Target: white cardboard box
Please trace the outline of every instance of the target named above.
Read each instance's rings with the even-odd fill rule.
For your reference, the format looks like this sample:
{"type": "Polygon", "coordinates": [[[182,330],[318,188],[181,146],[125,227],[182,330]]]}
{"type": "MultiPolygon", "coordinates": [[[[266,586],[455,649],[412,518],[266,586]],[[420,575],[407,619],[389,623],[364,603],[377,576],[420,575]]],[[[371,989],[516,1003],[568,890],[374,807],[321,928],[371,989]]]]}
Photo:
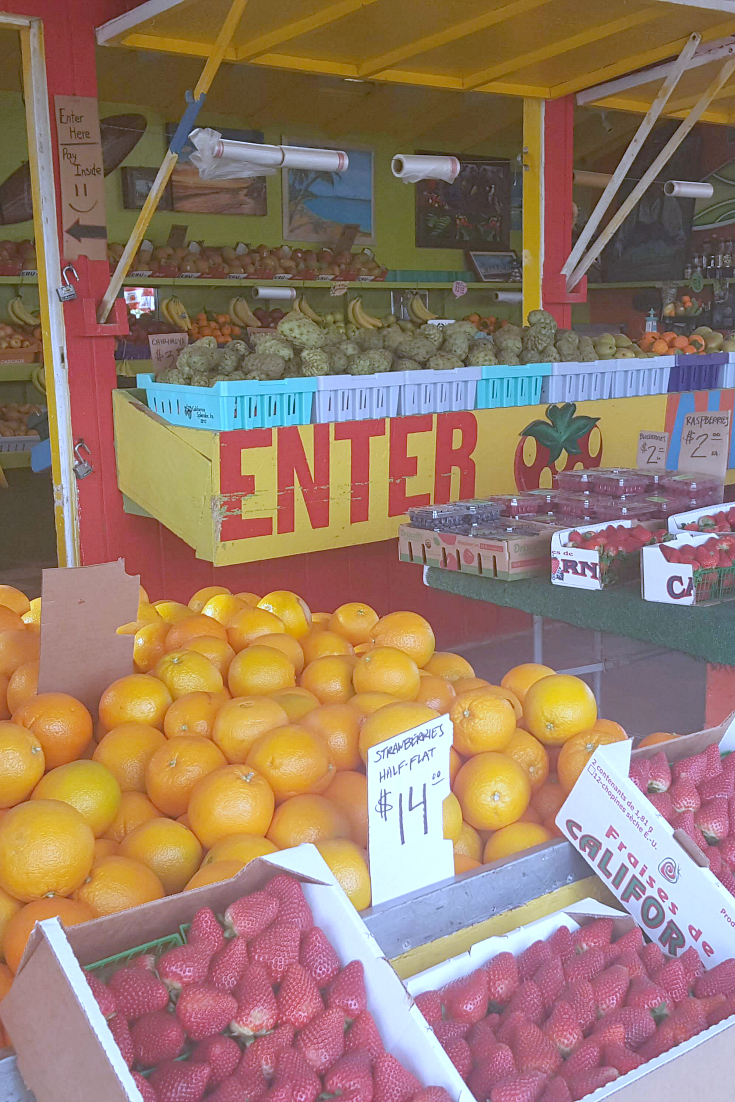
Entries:
{"type": "MultiPolygon", "coordinates": [[[[699,517],[711,515],[722,511],[727,512],[734,507],[732,503],[724,502],[726,503],[713,504],[676,514],[671,515],[668,519],[668,528],[670,533],[677,533],[685,529],[685,525],[693,521],[698,521],[699,517]]],[[[718,534],[713,530],[706,533],[708,535],[718,534]]],[[[693,530],[691,534],[697,534],[693,530]]]]}
{"type": "MultiPolygon", "coordinates": [[[[643,546],[641,553],[641,595],[645,601],[689,606],[710,601],[719,601],[730,597],[735,598],[735,588],[720,591],[720,580],[723,574],[713,571],[711,585],[704,581],[694,584],[695,567],[691,564],[670,562],[665,558],[660,545],[643,546]],[[700,598],[697,602],[697,588],[700,598]]],[[[666,543],[666,547],[679,549],[687,545],[697,547],[706,543],[716,532],[679,532],[677,538],[666,543]]],[[[727,578],[731,577],[730,568],[720,568],[728,571],[727,578]]]]}
{"type": "Polygon", "coordinates": [[[604,588],[600,570],[601,561],[599,552],[575,546],[566,546],[571,532],[595,533],[604,531],[611,525],[629,528],[637,527],[640,521],[619,519],[592,524],[581,521],[578,525],[555,532],[552,537],[551,546],[551,580],[553,584],[591,590],[599,590],[604,588]]]}

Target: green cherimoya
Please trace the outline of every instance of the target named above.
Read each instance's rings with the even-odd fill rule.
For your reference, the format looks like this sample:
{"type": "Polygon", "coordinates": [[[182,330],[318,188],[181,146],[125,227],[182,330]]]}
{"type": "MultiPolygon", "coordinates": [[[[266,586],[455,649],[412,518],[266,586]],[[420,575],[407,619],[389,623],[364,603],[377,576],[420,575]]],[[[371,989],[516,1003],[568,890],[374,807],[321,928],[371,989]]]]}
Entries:
{"type": "Polygon", "coordinates": [[[552,332],[556,332],[557,328],[557,323],[555,318],[547,311],[540,309],[529,311],[527,322],[529,326],[535,326],[540,325],[551,330],[552,332]]]}
{"type": "Polygon", "coordinates": [[[393,351],[405,340],[406,336],[398,326],[394,325],[381,330],[382,342],[382,348],[393,351]]]}
{"type": "Polygon", "coordinates": [[[448,352],[442,351],[437,353],[429,359],[426,365],[430,370],[455,370],[464,366],[463,362],[461,358],[448,352]]]}
{"type": "Polygon", "coordinates": [[[338,347],[346,356],[350,357],[358,354],[361,350],[358,344],[357,344],[352,340],[341,340],[338,347]]]}
{"type": "Polygon", "coordinates": [[[258,353],[271,354],[277,355],[286,360],[292,359],[294,355],[294,348],[293,344],[286,340],[273,334],[259,335],[254,335],[254,344],[255,348],[258,353]]]}
{"type": "Polygon", "coordinates": [[[442,351],[458,356],[464,360],[468,353],[470,345],[476,334],[476,328],[469,323],[457,322],[446,327],[444,331],[444,340],[442,346],[442,351]]]}
{"type": "Polygon", "coordinates": [[[419,328],[418,333],[423,337],[433,342],[439,350],[444,342],[445,332],[444,327],[434,324],[424,323],[419,328]]]}
{"type": "Polygon", "coordinates": [[[383,349],[383,342],[382,331],[372,328],[370,329],[358,329],[353,336],[352,340],[362,351],[379,350],[383,349]]]}
{"type": "Polygon", "coordinates": [[[211,377],[209,371],[193,371],[188,380],[189,385],[203,387],[209,387],[211,377]]]}
{"type": "Polygon", "coordinates": [[[403,340],[395,349],[396,355],[402,358],[406,358],[415,360],[421,363],[426,363],[430,357],[437,353],[436,347],[434,343],[423,337],[417,336],[403,340]]]}
{"type": "Polygon", "coordinates": [[[468,366],[490,366],[498,364],[494,343],[491,339],[477,339],[472,342],[468,353],[464,363],[468,366]]]}
{"type": "Polygon", "coordinates": [[[556,347],[561,361],[566,362],[578,362],[580,354],[580,350],[578,345],[574,345],[564,339],[556,343],[556,347]]]}
{"type": "Polygon", "coordinates": [[[255,374],[267,379],[278,379],[282,377],[286,362],[280,355],[258,351],[245,361],[243,367],[249,376],[255,374]]]}
{"type": "Polygon", "coordinates": [[[278,324],[277,328],[278,334],[298,348],[312,347],[318,347],[324,342],[324,334],[319,325],[299,313],[291,312],[284,317],[278,324]]]}
{"type": "Polygon", "coordinates": [[[355,375],[364,375],[377,373],[390,372],[392,365],[392,354],[387,350],[368,350],[350,359],[348,367],[349,373],[355,375]]]}
{"type": "Polygon", "coordinates": [[[341,374],[347,371],[349,358],[342,349],[337,346],[330,346],[320,351],[325,351],[329,362],[331,374],[341,374]]]}
{"type": "Polygon", "coordinates": [[[394,369],[397,371],[413,371],[422,369],[426,366],[414,360],[406,358],[400,358],[396,360],[394,369]]]}
{"type": "Polygon", "coordinates": [[[518,353],[505,351],[502,354],[498,352],[499,360],[499,364],[502,366],[519,366],[521,362],[518,353]]]}
{"type": "Polygon", "coordinates": [[[309,348],[303,350],[301,355],[302,365],[302,374],[307,377],[324,376],[330,374],[330,357],[326,350],[320,349],[309,348]]]}

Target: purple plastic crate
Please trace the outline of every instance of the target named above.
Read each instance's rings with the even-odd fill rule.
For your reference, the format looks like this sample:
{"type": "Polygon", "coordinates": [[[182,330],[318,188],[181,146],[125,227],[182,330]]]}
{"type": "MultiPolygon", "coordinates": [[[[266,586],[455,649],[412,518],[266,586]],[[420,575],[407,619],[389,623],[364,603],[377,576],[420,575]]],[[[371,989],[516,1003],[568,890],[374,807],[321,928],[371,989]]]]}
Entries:
{"type": "Polygon", "coordinates": [[[714,353],[703,355],[688,355],[676,356],[675,366],[671,368],[669,379],[668,392],[674,392],[703,390],[716,388],[718,384],[718,375],[720,367],[726,363],[728,358],[726,353],[714,353]]]}

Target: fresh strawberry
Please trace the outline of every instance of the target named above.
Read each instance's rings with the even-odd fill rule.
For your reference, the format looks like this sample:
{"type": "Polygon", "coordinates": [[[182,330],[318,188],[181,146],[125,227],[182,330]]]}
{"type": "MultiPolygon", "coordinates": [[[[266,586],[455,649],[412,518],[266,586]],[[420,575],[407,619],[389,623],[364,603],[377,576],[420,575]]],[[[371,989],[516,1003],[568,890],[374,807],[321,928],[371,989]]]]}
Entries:
{"type": "Polygon", "coordinates": [[[299,961],[311,973],[320,989],[336,976],[340,969],[340,963],[336,952],[321,928],[314,926],[302,935],[300,947],[299,961]]]}
{"type": "Polygon", "coordinates": [[[695,998],[687,997],[678,1004],[668,1020],[674,1031],[676,1044],[683,1043],[707,1028],[707,1015],[700,1001],[695,998]]]}
{"type": "Polygon", "coordinates": [[[672,768],[672,774],[675,780],[682,778],[686,778],[692,781],[695,785],[706,778],[707,762],[704,754],[698,754],[673,763],[672,768]]]}
{"type": "Polygon", "coordinates": [[[151,1074],[150,1081],[157,1095],[158,1102],[198,1102],[202,1099],[211,1078],[211,1070],[208,1064],[194,1063],[187,1061],[169,1061],[158,1066],[151,1074]]]}
{"type": "Polygon", "coordinates": [[[574,952],[574,942],[573,935],[570,929],[565,926],[561,926],[546,940],[553,954],[557,954],[563,961],[574,952]]]}
{"type": "Polygon", "coordinates": [[[485,1099],[489,1096],[491,1088],[501,1080],[515,1073],[517,1069],[511,1049],[506,1044],[496,1043],[494,1049],[476,1063],[468,1078],[468,1085],[476,1099],[485,1099]]]}
{"type": "Polygon", "coordinates": [[[553,955],[550,959],[543,963],[535,973],[533,979],[540,991],[544,1009],[549,1010],[553,1005],[566,984],[562,963],[559,956],[553,955]]]}
{"type": "Polygon", "coordinates": [[[732,872],[735,868],[735,836],[730,832],[729,836],[721,842],[718,847],[718,851],[720,855],[721,860],[726,867],[732,872]]]}
{"type": "Polygon", "coordinates": [[[527,1073],[518,1073],[502,1080],[492,1088],[489,1102],[537,1102],[544,1090],[547,1080],[547,1076],[538,1072],[531,1072],[527,1073]]]}
{"type": "Polygon", "coordinates": [[[100,1008],[105,1018],[109,1019],[117,1012],[117,1003],[114,994],[108,986],[91,973],[85,972],[84,974],[94,997],[100,1008]]]}
{"type": "Polygon", "coordinates": [[[662,1023],[653,1035],[640,1046],[638,1050],[641,1056],[647,1061],[654,1059],[668,1051],[676,1044],[675,1032],[673,1026],[670,1022],[667,1021],[662,1023]]]}
{"type": "Polygon", "coordinates": [[[724,865],[718,870],[714,874],[723,886],[731,895],[735,896],[735,875],[724,865]]]}
{"type": "Polygon", "coordinates": [[[148,1011],[164,1009],[169,1003],[169,990],[163,982],[145,969],[128,966],[117,971],[109,978],[108,985],[116,1001],[118,1014],[130,1021],[134,1021],[148,1011]]]}
{"type": "Polygon", "coordinates": [[[568,1083],[572,1098],[575,1102],[580,1099],[617,1079],[619,1074],[614,1067],[599,1067],[588,1071],[581,1072],[569,1079],[568,1083]]]}
{"type": "Polygon", "coordinates": [[[561,1056],[556,1046],[540,1028],[530,1023],[518,1033],[511,1046],[517,1069],[521,1072],[536,1071],[552,1074],[557,1070],[561,1063],[561,1056]]]}
{"type": "Polygon", "coordinates": [[[209,982],[219,989],[230,992],[236,987],[248,962],[248,950],[246,938],[236,936],[228,941],[213,957],[210,962],[208,978],[209,982]]]}
{"type": "Polygon", "coordinates": [[[582,1071],[589,1070],[599,1066],[602,1048],[596,1038],[590,1037],[582,1042],[574,1051],[564,1063],[560,1073],[567,1080],[572,1076],[582,1071]]]}
{"type": "Polygon", "coordinates": [[[116,1015],[108,1021],[108,1026],[128,1068],[132,1066],[134,1059],[134,1046],[129,1025],[125,1018],[118,1015],[116,1015]]]}
{"type": "Polygon", "coordinates": [[[248,939],[255,937],[268,927],[276,918],[279,912],[279,901],[275,895],[264,891],[257,891],[248,896],[244,896],[230,904],[224,912],[224,917],[227,928],[235,934],[248,939]]]}
{"type": "Polygon", "coordinates": [[[689,947],[678,959],[684,971],[688,986],[692,986],[694,982],[704,971],[704,966],[695,948],[689,947]]]}
{"type": "Polygon", "coordinates": [[[666,792],[650,794],[649,799],[652,804],[665,820],[670,823],[674,813],[673,803],[670,794],[666,792]]]}
{"type": "Polygon", "coordinates": [[[673,1005],[667,994],[661,987],[644,977],[634,977],[631,981],[626,998],[625,1005],[632,1008],[646,1010],[650,1012],[656,1021],[660,1021],[672,1011],[673,1005]]]}
{"type": "Polygon", "coordinates": [[[727,799],[723,797],[718,797],[704,803],[694,816],[695,826],[700,829],[708,843],[713,844],[727,837],[729,829],[729,816],[727,799]]]}
{"type": "Polygon", "coordinates": [[[152,1011],[142,1016],[131,1028],[131,1034],[136,1062],[143,1067],[151,1067],[168,1060],[174,1060],[182,1053],[187,1039],[183,1028],[175,1016],[166,1011],[152,1011]]]}
{"type": "Polygon", "coordinates": [[[156,956],[152,953],[142,953],[130,961],[128,967],[151,972],[155,972],[156,968],[156,956]]]}
{"type": "Polygon", "coordinates": [[[487,975],[489,1006],[490,1011],[499,1011],[504,1009],[509,1003],[519,984],[518,969],[516,958],[510,952],[503,952],[492,959],[485,967],[487,975]]]}
{"type": "Polygon", "coordinates": [[[374,1061],[373,1070],[374,1092],[374,1102],[409,1102],[415,1093],[421,1089],[421,1085],[414,1075],[409,1072],[395,1057],[387,1053],[382,1053],[374,1061]]]}
{"type": "Polygon", "coordinates": [[[626,1046],[635,1048],[643,1041],[649,1038],[656,1031],[656,1024],[649,1010],[629,1007],[622,1007],[607,1017],[605,1023],[622,1023],[625,1033],[624,1042],[626,1046]]]}
{"type": "Polygon", "coordinates": [[[728,996],[735,993],[735,959],[729,958],[714,967],[697,978],[694,985],[694,994],[697,998],[701,998],[712,995],[721,994],[728,996]]]}
{"type": "Polygon", "coordinates": [[[552,956],[552,951],[547,942],[538,939],[518,956],[518,969],[519,979],[521,982],[532,977],[539,967],[552,956]]]}
{"type": "MultiPolygon", "coordinates": [[[[321,1093],[322,1085],[320,1080],[307,1063],[301,1054],[292,1049],[285,1049],[277,1056],[274,1084],[279,1085],[285,1082],[289,1084],[293,1091],[294,1102],[315,1102],[317,1096],[321,1093]]],[[[328,1087],[329,1093],[336,1093],[337,1088],[328,1087]]]]}
{"type": "Polygon", "coordinates": [[[637,975],[647,975],[644,967],[639,957],[638,953],[633,950],[627,950],[619,954],[616,962],[628,970],[629,979],[637,975]]]}
{"type": "Polygon", "coordinates": [[[486,1016],[488,1009],[487,973],[484,969],[480,968],[466,976],[454,981],[443,988],[441,992],[441,997],[447,1017],[472,1024],[481,1020],[486,1016]]]}
{"type": "Polygon", "coordinates": [[[290,1082],[285,1081],[279,1084],[271,1086],[263,1097],[262,1102],[294,1102],[293,1087],[290,1082]]]}
{"type": "Polygon", "coordinates": [[[565,962],[564,969],[566,981],[569,985],[580,979],[591,979],[602,972],[605,967],[605,955],[600,947],[594,946],[565,962]]]}
{"type": "Polygon", "coordinates": [[[595,948],[602,948],[611,942],[613,929],[612,918],[599,918],[578,930],[573,936],[575,952],[579,954],[595,948]]]}
{"type": "Polygon", "coordinates": [[[442,1003],[440,991],[434,990],[430,990],[417,995],[414,999],[415,1004],[429,1024],[433,1025],[442,1020],[442,1003]]]}
{"type": "Polygon", "coordinates": [[[703,781],[698,785],[698,791],[703,802],[719,797],[723,797],[729,799],[735,791],[735,776],[730,769],[727,773],[723,770],[719,775],[703,781]]]}
{"type": "Polygon", "coordinates": [[[294,1039],[295,1031],[291,1025],[281,1025],[265,1036],[257,1037],[255,1041],[247,1047],[238,1070],[237,1074],[250,1080],[255,1072],[255,1086],[261,1082],[259,1076],[265,1076],[270,1078],[274,1075],[278,1054],[282,1051],[291,1047],[294,1039]]]}
{"type": "MultiPolygon", "coordinates": [[[[242,1081],[235,1075],[231,1075],[220,1083],[212,1093],[207,1096],[207,1102],[242,1102],[244,1098],[250,1102],[255,1102],[253,1096],[243,1091],[242,1081]]],[[[267,1084],[263,1090],[261,1098],[265,1096],[267,1092],[267,1084]]]]}
{"type": "Polygon", "coordinates": [[[685,971],[680,960],[670,960],[657,972],[652,977],[653,982],[659,985],[667,994],[673,1003],[678,1003],[687,997],[689,993],[689,987],[685,971]]]}
{"type": "Polygon", "coordinates": [[[617,1021],[611,1020],[611,1014],[597,1021],[593,1027],[592,1035],[599,1045],[603,1047],[607,1044],[618,1044],[623,1045],[625,1042],[625,1028],[621,1022],[617,1021]]]}
{"type": "Polygon", "coordinates": [[[716,742],[707,747],[704,753],[705,761],[705,779],[711,779],[719,775],[722,771],[722,763],[720,753],[719,746],[716,742]]]}
{"type": "Polygon", "coordinates": [[[280,919],[252,939],[249,946],[251,963],[263,964],[272,982],[280,982],[290,964],[298,962],[300,942],[299,929],[296,925],[284,923],[280,919]]]}
{"type": "Polygon", "coordinates": [[[559,1076],[554,1076],[548,1082],[539,1102],[571,1102],[571,1094],[566,1080],[559,1076]]]}
{"type": "Polygon", "coordinates": [[[491,1014],[481,1021],[472,1026],[466,1035],[466,1039],[469,1045],[476,1063],[491,1053],[497,1043],[496,1030],[501,1021],[498,1014],[491,1014]]]}
{"type": "Polygon", "coordinates": [[[447,1019],[437,1023],[433,1027],[435,1035],[439,1041],[443,1046],[448,1042],[457,1038],[462,1038],[466,1036],[469,1031],[470,1027],[468,1023],[457,1022],[451,1019],[447,1019]]]}
{"type": "Polygon", "coordinates": [[[158,1097],[155,1091],[147,1079],[137,1072],[131,1071],[132,1077],[141,1095],[143,1102],[158,1102],[158,1097]]]}
{"type": "Polygon", "coordinates": [[[198,1041],[221,1032],[237,1014],[238,1002],[233,996],[206,983],[189,985],[183,989],[176,1004],[175,1013],[191,1040],[198,1041]]]}
{"type": "Polygon", "coordinates": [[[469,1046],[464,1038],[459,1037],[447,1042],[443,1047],[446,1053],[461,1077],[466,1080],[473,1066],[473,1057],[469,1046]]]}
{"type": "Polygon", "coordinates": [[[735,994],[728,997],[722,995],[718,995],[699,1000],[705,1012],[708,1028],[732,1016],[735,1012],[735,994]]]}
{"type": "Polygon", "coordinates": [[[233,993],[237,1003],[237,1008],[231,1022],[231,1028],[234,1033],[246,1038],[265,1033],[274,1028],[278,1020],[278,1004],[267,973],[264,967],[258,963],[245,966],[233,993]]]}
{"type": "Polygon", "coordinates": [[[645,1063],[644,1058],[624,1045],[606,1044],[603,1049],[602,1060],[604,1066],[613,1067],[620,1075],[624,1075],[645,1063]]]}
{"type": "Polygon", "coordinates": [[[524,1013],[507,1009],[501,1017],[501,1022],[496,1031],[497,1040],[502,1043],[510,1045],[520,1031],[529,1023],[524,1013]]]}
{"type": "Polygon", "coordinates": [[[372,1058],[366,1048],[347,1053],[338,1059],[334,1065],[327,1072],[324,1077],[324,1086],[329,1093],[339,1093],[343,1094],[361,1083],[364,1078],[372,1074],[372,1058]]]}
{"type": "Polygon", "coordinates": [[[345,1039],[344,1035],[345,1017],[341,1010],[333,1009],[324,1011],[309,1022],[297,1036],[296,1047],[303,1055],[307,1062],[317,1074],[322,1074],[344,1053],[345,1039]]]}
{"type": "Polygon", "coordinates": [[[266,886],[266,892],[276,897],[279,902],[278,916],[280,921],[296,925],[302,931],[308,930],[314,925],[313,916],[300,884],[291,876],[284,874],[278,874],[266,886]]]}
{"type": "Polygon", "coordinates": [[[359,1014],[347,1030],[344,1039],[344,1046],[346,1053],[359,1049],[366,1049],[374,1059],[384,1050],[384,1045],[376,1024],[369,1011],[364,1011],[359,1014]]]}
{"type": "Polygon", "coordinates": [[[649,793],[658,794],[667,792],[672,782],[672,775],[670,766],[663,751],[658,751],[649,761],[649,774],[647,788],[649,793]]]}
{"type": "Polygon", "coordinates": [[[590,981],[585,979],[581,979],[567,986],[559,997],[560,1001],[567,1003],[571,1006],[583,1031],[589,1028],[596,1019],[596,1012],[594,994],[590,981]]]}
{"type": "Polygon", "coordinates": [[[635,926],[633,928],[616,940],[615,945],[620,953],[629,950],[634,950],[637,954],[644,944],[644,940],[642,932],[639,927],[635,926]]]}
{"type": "Polygon", "coordinates": [[[607,969],[591,981],[597,1014],[598,1017],[603,1017],[622,1005],[629,985],[629,976],[627,970],[622,965],[616,964],[607,969]]]}
{"type": "Polygon", "coordinates": [[[326,993],[327,1005],[329,1009],[339,1009],[343,1010],[347,1019],[352,1020],[362,1011],[367,1009],[367,997],[364,976],[364,967],[361,961],[353,960],[348,963],[330,983],[326,993]]]}
{"type": "Polygon", "coordinates": [[[202,942],[193,942],[182,946],[178,946],[166,952],[158,961],[157,970],[160,977],[172,991],[177,991],[189,985],[202,982],[207,977],[211,959],[211,954],[202,942]]]}
{"type": "Polygon", "coordinates": [[[444,1088],[436,1086],[431,1086],[422,1089],[413,1098],[412,1102],[452,1102],[450,1095],[444,1088]]]}
{"type": "Polygon", "coordinates": [[[192,919],[187,937],[188,943],[198,943],[213,954],[224,946],[224,936],[222,928],[213,911],[208,907],[203,907],[196,913],[192,919]]]}
{"type": "Polygon", "coordinates": [[[529,1021],[539,1024],[544,1016],[544,1010],[543,1001],[539,989],[533,980],[526,980],[521,983],[512,997],[508,1007],[508,1012],[519,1012],[529,1021]]]}
{"type": "Polygon", "coordinates": [[[629,778],[643,793],[648,794],[648,781],[650,770],[649,764],[647,759],[643,759],[632,763],[629,770],[629,778]]]}
{"type": "Polygon", "coordinates": [[[566,1058],[582,1043],[584,1036],[578,1019],[571,1006],[563,1002],[559,1002],[552,1009],[549,1017],[543,1027],[543,1032],[555,1046],[562,1057],[566,1058]]]}
{"type": "Polygon", "coordinates": [[[297,1029],[301,1029],[318,1014],[324,1010],[324,1004],[315,980],[305,967],[296,962],[288,966],[279,989],[277,999],[278,1021],[292,1025],[297,1029]]]}
{"type": "MultiPolygon", "coordinates": [[[[191,1062],[208,1064],[211,1070],[210,1084],[214,1085],[219,1084],[234,1074],[240,1062],[242,1053],[238,1044],[230,1037],[220,1034],[203,1039],[197,1044],[190,1056],[191,1062]]],[[[263,1080],[263,1094],[266,1088],[265,1080],[263,1080]]]]}
{"type": "Polygon", "coordinates": [[[693,781],[687,777],[681,777],[673,782],[668,792],[675,812],[696,811],[701,807],[701,799],[693,781]]]}
{"type": "Polygon", "coordinates": [[[671,820],[671,825],[675,830],[681,830],[696,843],[703,852],[706,847],[707,843],[703,835],[694,822],[694,813],[691,811],[675,812],[671,820]]]}
{"type": "Polygon", "coordinates": [[[660,948],[655,943],[650,942],[641,949],[639,955],[649,977],[655,972],[659,970],[666,962],[666,958],[660,948]]]}

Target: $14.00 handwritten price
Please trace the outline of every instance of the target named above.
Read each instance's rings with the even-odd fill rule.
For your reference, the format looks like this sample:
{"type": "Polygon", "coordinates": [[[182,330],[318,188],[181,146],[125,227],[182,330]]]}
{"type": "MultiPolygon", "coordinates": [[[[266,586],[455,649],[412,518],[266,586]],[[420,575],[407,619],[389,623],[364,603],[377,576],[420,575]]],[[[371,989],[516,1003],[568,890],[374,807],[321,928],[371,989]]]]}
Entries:
{"type": "MultiPolygon", "coordinates": [[[[429,834],[428,805],[427,795],[428,787],[427,782],[419,786],[409,785],[407,791],[398,791],[396,796],[389,790],[381,789],[375,810],[385,824],[390,820],[396,824],[400,845],[406,845],[407,830],[417,830],[425,836],[429,834]],[[421,814],[415,816],[416,811],[421,814]]],[[[441,784],[442,778],[441,770],[432,775],[431,786],[441,784]]]]}

